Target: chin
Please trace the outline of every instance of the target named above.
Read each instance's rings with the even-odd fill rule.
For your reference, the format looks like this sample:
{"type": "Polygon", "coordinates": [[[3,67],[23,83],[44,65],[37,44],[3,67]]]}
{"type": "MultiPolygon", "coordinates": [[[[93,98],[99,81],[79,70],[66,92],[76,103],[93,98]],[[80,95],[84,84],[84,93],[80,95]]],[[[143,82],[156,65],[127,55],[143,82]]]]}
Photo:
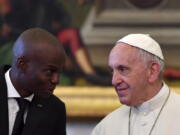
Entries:
{"type": "Polygon", "coordinates": [[[130,102],[128,100],[124,99],[120,99],[120,103],[124,105],[131,106],[130,102]]]}

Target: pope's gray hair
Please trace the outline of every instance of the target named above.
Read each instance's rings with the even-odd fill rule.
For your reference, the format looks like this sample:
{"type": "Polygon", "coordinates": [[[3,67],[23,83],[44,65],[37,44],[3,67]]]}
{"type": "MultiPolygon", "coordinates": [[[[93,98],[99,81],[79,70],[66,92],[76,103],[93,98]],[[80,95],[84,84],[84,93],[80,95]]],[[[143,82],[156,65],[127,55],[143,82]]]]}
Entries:
{"type": "Polygon", "coordinates": [[[158,65],[159,63],[160,69],[159,79],[162,79],[164,70],[165,64],[164,60],[163,60],[157,56],[150,53],[144,50],[140,49],[137,48],[137,51],[138,49],[140,59],[146,64],[148,64],[148,62],[152,61],[157,63],[158,65]]]}

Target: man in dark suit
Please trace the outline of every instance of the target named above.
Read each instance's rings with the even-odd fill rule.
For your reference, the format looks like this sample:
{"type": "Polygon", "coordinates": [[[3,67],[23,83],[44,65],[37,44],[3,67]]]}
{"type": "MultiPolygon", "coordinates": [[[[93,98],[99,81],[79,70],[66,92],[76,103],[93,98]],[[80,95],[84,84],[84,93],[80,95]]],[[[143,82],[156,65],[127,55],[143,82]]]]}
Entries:
{"type": "Polygon", "coordinates": [[[13,58],[12,67],[6,66],[0,68],[0,131],[0,135],[15,135],[14,127],[16,126],[16,117],[21,107],[18,104],[17,99],[19,98],[28,100],[29,103],[26,107],[23,118],[24,124],[21,133],[18,135],[66,135],[66,116],[65,107],[64,103],[52,94],[56,86],[59,82],[60,74],[62,71],[65,63],[65,59],[66,55],[63,48],[59,43],[59,42],[53,35],[46,31],[42,29],[38,28],[33,28],[27,30],[21,34],[15,43],[13,49],[13,58]]]}

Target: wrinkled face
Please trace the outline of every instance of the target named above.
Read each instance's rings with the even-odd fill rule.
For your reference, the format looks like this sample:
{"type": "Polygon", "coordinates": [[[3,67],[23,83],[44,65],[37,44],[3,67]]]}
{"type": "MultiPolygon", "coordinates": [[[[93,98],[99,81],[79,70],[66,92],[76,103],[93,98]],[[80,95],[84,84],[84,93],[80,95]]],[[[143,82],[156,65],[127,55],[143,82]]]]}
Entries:
{"type": "Polygon", "coordinates": [[[137,49],[124,43],[120,43],[114,47],[110,53],[109,58],[109,65],[112,70],[112,84],[113,84],[118,95],[121,103],[124,104],[131,106],[135,106],[142,103],[145,99],[147,93],[146,93],[148,78],[147,67],[144,63],[139,57],[138,54],[137,49]]]}
{"type": "Polygon", "coordinates": [[[65,57],[59,49],[58,47],[54,46],[47,46],[43,48],[49,51],[45,51],[38,54],[35,53],[35,55],[29,58],[28,59],[25,63],[24,70],[24,72],[22,76],[22,80],[23,88],[27,91],[43,97],[47,97],[48,96],[52,93],[56,86],[59,82],[60,77],[60,73],[62,72],[64,65],[65,61],[65,57]]]}

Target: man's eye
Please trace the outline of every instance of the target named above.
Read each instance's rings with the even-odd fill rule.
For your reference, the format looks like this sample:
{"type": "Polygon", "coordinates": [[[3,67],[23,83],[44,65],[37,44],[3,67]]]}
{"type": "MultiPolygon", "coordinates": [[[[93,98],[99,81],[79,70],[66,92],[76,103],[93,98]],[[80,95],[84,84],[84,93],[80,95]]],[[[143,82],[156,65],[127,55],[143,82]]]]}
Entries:
{"type": "Polygon", "coordinates": [[[129,71],[127,67],[119,67],[119,72],[121,72],[123,74],[127,74],[129,71]]]}
{"type": "Polygon", "coordinates": [[[50,75],[54,72],[52,70],[48,70],[45,72],[49,75],[50,75]]]}
{"type": "Polygon", "coordinates": [[[128,68],[123,67],[119,67],[119,70],[122,71],[122,72],[126,70],[128,68]]]}

